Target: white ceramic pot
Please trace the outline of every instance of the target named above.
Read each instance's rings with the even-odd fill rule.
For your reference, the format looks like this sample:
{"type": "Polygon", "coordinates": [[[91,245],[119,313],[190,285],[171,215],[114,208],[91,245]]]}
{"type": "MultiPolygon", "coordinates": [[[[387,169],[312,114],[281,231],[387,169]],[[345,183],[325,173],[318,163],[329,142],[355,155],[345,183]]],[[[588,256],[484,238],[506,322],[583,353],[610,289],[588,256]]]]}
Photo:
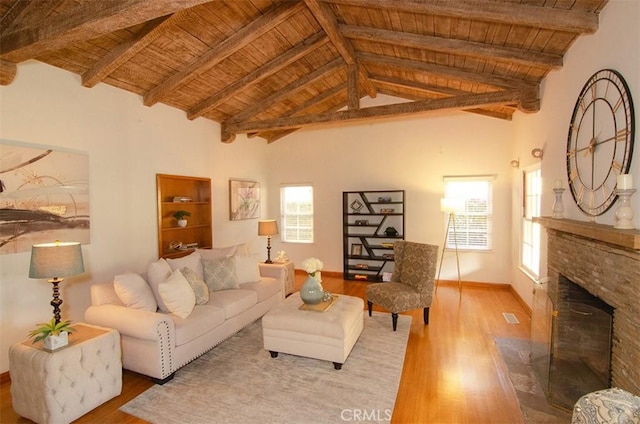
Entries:
{"type": "Polygon", "coordinates": [[[50,351],[55,351],[64,347],[68,345],[68,332],[62,331],[58,336],[50,335],[46,337],[43,341],[43,349],[50,351]]]}
{"type": "Polygon", "coordinates": [[[182,219],[177,221],[179,227],[186,227],[187,225],[187,221],[186,219],[182,219]]]}

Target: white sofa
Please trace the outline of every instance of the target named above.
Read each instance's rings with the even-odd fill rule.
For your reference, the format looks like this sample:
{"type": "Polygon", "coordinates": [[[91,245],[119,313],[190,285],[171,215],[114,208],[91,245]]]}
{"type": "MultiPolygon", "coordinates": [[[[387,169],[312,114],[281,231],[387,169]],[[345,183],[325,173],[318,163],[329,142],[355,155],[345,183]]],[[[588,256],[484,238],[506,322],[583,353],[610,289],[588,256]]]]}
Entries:
{"type": "Polygon", "coordinates": [[[211,349],[259,318],[284,299],[284,277],[282,270],[271,267],[260,267],[259,260],[256,255],[237,254],[238,246],[228,248],[204,250],[198,250],[184,258],[160,260],[149,265],[146,281],[138,275],[126,274],[115,277],[113,282],[93,285],[91,289],[91,306],[85,311],[85,319],[89,323],[118,330],[121,336],[122,357],[123,368],[152,377],[156,383],[163,384],[174,376],[175,371],[211,349]],[[178,269],[182,276],[196,273],[206,285],[208,299],[198,299],[198,291],[196,286],[188,293],[180,276],[176,277],[178,269]],[[236,283],[234,288],[220,288],[219,282],[227,283],[235,278],[236,283]],[[179,287],[181,295],[172,297],[171,291],[179,287]],[[190,303],[192,294],[200,304],[190,303]],[[177,277],[179,284],[173,284],[177,277]]]}

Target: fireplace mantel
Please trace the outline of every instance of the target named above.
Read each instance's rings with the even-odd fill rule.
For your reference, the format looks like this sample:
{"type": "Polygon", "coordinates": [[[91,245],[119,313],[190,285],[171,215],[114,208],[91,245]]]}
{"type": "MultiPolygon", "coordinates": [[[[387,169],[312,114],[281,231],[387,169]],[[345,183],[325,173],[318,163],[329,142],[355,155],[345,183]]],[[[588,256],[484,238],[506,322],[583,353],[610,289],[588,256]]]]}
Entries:
{"type": "Polygon", "coordinates": [[[629,249],[640,250],[640,231],[636,230],[624,230],[616,229],[612,226],[588,222],[566,219],[560,219],[548,217],[538,217],[533,220],[539,223],[546,228],[587,238],[629,249]]]}

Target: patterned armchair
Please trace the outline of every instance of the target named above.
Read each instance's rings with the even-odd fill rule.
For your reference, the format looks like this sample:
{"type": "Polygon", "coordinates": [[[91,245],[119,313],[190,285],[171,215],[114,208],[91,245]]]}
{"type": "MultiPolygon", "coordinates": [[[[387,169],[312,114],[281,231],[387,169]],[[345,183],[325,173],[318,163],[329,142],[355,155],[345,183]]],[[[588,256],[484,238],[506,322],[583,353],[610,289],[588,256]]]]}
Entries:
{"type": "Polygon", "coordinates": [[[393,274],[390,282],[370,284],[366,289],[366,294],[369,316],[372,314],[372,307],[374,303],[392,312],[392,318],[393,330],[396,331],[397,325],[398,313],[423,307],[424,324],[428,325],[429,315],[429,309],[433,298],[438,246],[405,241],[397,241],[394,245],[394,255],[395,265],[393,274]]]}

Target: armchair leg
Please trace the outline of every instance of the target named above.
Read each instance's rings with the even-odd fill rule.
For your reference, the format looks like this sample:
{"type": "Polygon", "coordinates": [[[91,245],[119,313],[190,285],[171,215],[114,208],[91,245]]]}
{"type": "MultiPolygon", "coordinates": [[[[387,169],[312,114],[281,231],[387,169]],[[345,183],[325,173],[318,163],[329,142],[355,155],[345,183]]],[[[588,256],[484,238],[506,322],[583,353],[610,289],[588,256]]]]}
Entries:
{"type": "Polygon", "coordinates": [[[423,314],[424,324],[427,325],[429,324],[429,307],[425,307],[423,310],[423,314]]]}
{"type": "Polygon", "coordinates": [[[397,327],[398,318],[398,314],[396,313],[392,313],[392,317],[393,331],[396,331],[397,327]]]}
{"type": "Polygon", "coordinates": [[[371,301],[367,301],[368,309],[368,314],[370,318],[372,315],[372,309],[373,303],[371,301]]]}

